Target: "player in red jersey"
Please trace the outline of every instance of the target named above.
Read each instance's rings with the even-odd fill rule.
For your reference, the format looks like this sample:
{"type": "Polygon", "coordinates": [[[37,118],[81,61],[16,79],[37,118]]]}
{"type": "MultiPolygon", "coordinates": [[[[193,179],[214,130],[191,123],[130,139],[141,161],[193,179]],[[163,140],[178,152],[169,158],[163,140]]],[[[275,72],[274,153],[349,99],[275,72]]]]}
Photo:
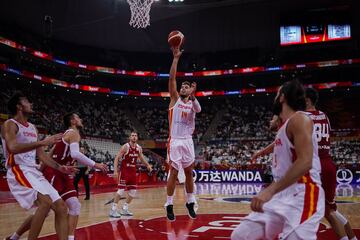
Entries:
{"type": "MultiPolygon", "coordinates": [[[[81,138],[79,131],[83,127],[82,120],[76,113],[72,112],[65,115],[64,118],[64,124],[67,129],[63,135],[61,141],[57,143],[51,151],[50,154],[55,161],[61,166],[66,166],[73,165],[75,160],[85,165],[99,169],[105,172],[108,170],[106,165],[101,163],[97,163],[87,157],[79,151],[79,145],[81,138]]],[[[77,192],[73,184],[73,180],[68,175],[49,167],[45,167],[43,171],[44,176],[57,191],[62,199],[64,200],[68,208],[68,240],[73,240],[80,212],[81,205],[77,197],[77,192]]],[[[22,225],[16,233],[20,235],[28,230],[27,225],[32,221],[30,216],[22,225]]]]}
{"type": "Polygon", "coordinates": [[[306,111],[312,114],[310,116],[313,121],[318,144],[318,152],[320,159],[322,171],[321,176],[322,185],[325,192],[325,217],[331,225],[338,237],[342,240],[350,239],[353,240],[357,239],[354,234],[348,221],[338,210],[335,202],[336,188],[336,167],[330,155],[330,123],[326,114],[316,109],[316,105],[318,101],[318,92],[312,88],[306,88],[306,111]]]}
{"type": "Polygon", "coordinates": [[[115,159],[114,164],[114,178],[119,181],[119,190],[115,194],[114,201],[111,208],[109,216],[117,218],[121,217],[121,215],[128,216],[134,215],[128,210],[128,206],[136,194],[136,163],[139,158],[146,166],[149,172],[151,172],[152,168],[150,164],[145,160],[143,155],[141,146],[137,145],[138,135],[136,131],[132,131],[129,138],[130,141],[122,146],[119,151],[115,159]],[[118,212],[117,205],[120,199],[120,197],[124,196],[126,190],[127,191],[126,200],[122,208],[121,214],[118,212]],[[120,177],[118,174],[118,163],[121,158],[121,168],[120,177]]]}
{"type": "MultiPolygon", "coordinates": [[[[56,144],[52,151],[52,156],[55,161],[62,165],[73,165],[75,160],[87,166],[96,168],[101,170],[104,172],[108,171],[107,166],[102,163],[97,163],[84,155],[79,149],[79,145],[81,138],[79,130],[83,128],[82,119],[76,113],[72,112],[65,115],[63,120],[64,124],[67,129],[64,134],[62,141],[56,144]]],[[[77,193],[73,184],[73,179],[66,175],[47,167],[44,171],[44,175],[48,180],[58,191],[63,200],[65,201],[69,209],[69,240],[74,239],[74,235],[80,212],[81,205],[77,197],[77,193]]]]}

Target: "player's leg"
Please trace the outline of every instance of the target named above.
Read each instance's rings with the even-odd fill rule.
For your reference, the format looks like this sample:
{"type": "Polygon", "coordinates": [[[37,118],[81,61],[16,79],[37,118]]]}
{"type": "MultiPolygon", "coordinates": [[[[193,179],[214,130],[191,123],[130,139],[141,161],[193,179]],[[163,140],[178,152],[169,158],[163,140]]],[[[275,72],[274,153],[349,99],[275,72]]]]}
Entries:
{"type": "Polygon", "coordinates": [[[20,238],[24,233],[30,229],[31,224],[33,217],[33,215],[29,215],[25,220],[20,226],[12,235],[5,238],[7,240],[16,240],[20,239],[20,238]]]}
{"type": "Polygon", "coordinates": [[[130,173],[129,171],[127,175],[126,173],[126,180],[125,178],[126,184],[126,198],[124,203],[122,207],[121,215],[128,216],[133,216],[133,215],[129,210],[129,205],[132,201],[133,199],[136,195],[136,187],[137,189],[136,183],[137,185],[136,176],[136,172],[135,172],[130,173]]]}
{"type": "Polygon", "coordinates": [[[64,240],[68,239],[68,209],[65,203],[62,199],[59,199],[52,204],[51,207],[55,213],[55,227],[57,234],[59,240],[64,240]]]}
{"type": "Polygon", "coordinates": [[[109,216],[115,218],[120,218],[121,216],[118,210],[118,204],[122,196],[123,197],[125,195],[126,181],[125,177],[126,173],[121,171],[120,173],[118,187],[117,193],[116,191],[114,195],[114,200],[112,204],[111,205],[109,216]]]}
{"type": "Polygon", "coordinates": [[[194,185],[192,173],[193,171],[193,164],[191,164],[191,165],[185,168],[184,169],[185,176],[186,180],[185,181],[185,185],[187,197],[186,207],[188,211],[188,215],[192,218],[194,219],[196,218],[195,205],[196,201],[194,193],[194,185]]]}
{"type": "Polygon", "coordinates": [[[187,167],[184,169],[185,177],[185,188],[187,195],[187,201],[188,203],[193,202],[195,202],[194,192],[194,188],[193,173],[193,166],[191,163],[191,165],[187,167]]]}
{"type": "Polygon", "coordinates": [[[182,156],[181,147],[181,141],[183,140],[171,139],[170,144],[169,142],[168,156],[170,167],[170,172],[168,176],[167,189],[167,199],[165,205],[168,220],[173,221],[175,220],[175,215],[173,211],[173,199],[178,173],[181,163],[182,156]]]}
{"type": "Polygon", "coordinates": [[[344,226],[346,232],[349,239],[350,240],[358,240],[358,239],[353,231],[351,226],[349,222],[347,222],[344,226]]]}
{"type": "Polygon", "coordinates": [[[40,193],[37,194],[37,199],[35,202],[36,206],[37,204],[37,209],[34,214],[31,221],[30,226],[29,232],[28,239],[37,239],[39,235],[46,217],[47,216],[52,204],[52,200],[51,199],[48,195],[44,195],[40,193]]]}
{"type": "Polygon", "coordinates": [[[67,229],[68,227],[68,240],[74,240],[75,232],[77,225],[78,221],[78,217],[80,213],[81,205],[77,197],[77,191],[76,191],[72,180],[68,175],[62,174],[57,174],[53,179],[52,184],[56,190],[57,190],[65,204],[67,208],[66,214],[67,216],[68,224],[67,229]]]}
{"type": "Polygon", "coordinates": [[[118,210],[118,204],[121,198],[121,197],[125,195],[125,187],[121,185],[119,185],[119,188],[116,193],[115,191],[114,198],[114,200],[112,204],[111,203],[111,207],[110,211],[109,216],[115,218],[120,218],[121,216],[118,210]]]}
{"type": "Polygon", "coordinates": [[[340,240],[348,240],[347,234],[346,234],[344,226],[339,220],[334,210],[331,209],[326,211],[329,212],[325,214],[325,217],[329,223],[340,240]]]}
{"type": "Polygon", "coordinates": [[[353,240],[357,240],[357,238],[354,233],[348,220],[337,210],[334,213],[339,221],[340,221],[341,225],[343,225],[348,239],[353,240]]]}
{"type": "Polygon", "coordinates": [[[168,197],[167,202],[168,206],[169,204],[173,204],[173,198],[172,198],[174,194],[176,183],[177,178],[178,174],[178,170],[172,166],[171,167],[167,183],[167,195],[168,197]]]}
{"type": "Polygon", "coordinates": [[[122,207],[121,215],[128,216],[133,216],[133,212],[132,214],[129,210],[129,205],[132,201],[136,195],[136,188],[133,186],[128,186],[127,188],[126,195],[126,199],[122,207]]]}
{"type": "Polygon", "coordinates": [[[125,195],[125,189],[121,187],[121,188],[118,189],[116,193],[115,191],[114,197],[114,201],[113,203],[116,207],[119,201],[120,201],[121,197],[125,195]]]}
{"type": "Polygon", "coordinates": [[[176,183],[178,172],[178,170],[173,167],[171,167],[170,172],[168,179],[167,186],[167,199],[165,205],[165,206],[167,213],[167,217],[170,221],[174,221],[175,219],[175,215],[173,211],[173,199],[176,183]]]}
{"type": "Polygon", "coordinates": [[[186,207],[188,211],[188,215],[192,218],[195,219],[196,217],[196,213],[194,209],[196,200],[195,199],[194,191],[193,170],[194,165],[195,155],[193,140],[191,139],[187,139],[183,141],[183,150],[182,166],[184,170],[185,178],[185,186],[187,194],[187,198],[186,207]]]}
{"type": "Polygon", "coordinates": [[[336,167],[331,159],[323,159],[321,162],[322,171],[321,178],[322,184],[325,194],[325,217],[340,240],[347,240],[347,235],[345,231],[344,224],[341,223],[340,219],[336,216],[337,207],[335,202],[336,188],[336,167]]]}
{"type": "Polygon", "coordinates": [[[69,234],[68,240],[73,240],[75,235],[75,231],[77,226],[79,215],[80,215],[81,205],[77,197],[76,196],[72,196],[65,200],[65,202],[68,208],[68,224],[69,222],[68,229],[69,229],[68,236],[69,234]]]}
{"type": "Polygon", "coordinates": [[[252,240],[265,239],[265,228],[264,224],[256,222],[250,221],[242,221],[240,225],[236,227],[236,229],[232,232],[231,236],[231,240],[252,240]]]}

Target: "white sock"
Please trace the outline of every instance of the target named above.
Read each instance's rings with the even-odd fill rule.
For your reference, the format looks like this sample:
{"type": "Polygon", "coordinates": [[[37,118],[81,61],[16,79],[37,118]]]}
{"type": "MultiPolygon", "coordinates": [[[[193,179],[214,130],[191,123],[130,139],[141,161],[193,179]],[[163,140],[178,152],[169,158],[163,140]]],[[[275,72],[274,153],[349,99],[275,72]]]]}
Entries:
{"type": "Polygon", "coordinates": [[[16,233],[17,232],[13,233],[10,237],[11,240],[17,240],[21,237],[16,233]]]}
{"type": "Polygon", "coordinates": [[[195,203],[196,201],[195,202],[195,197],[193,193],[187,193],[187,203],[195,203]]]}
{"type": "Polygon", "coordinates": [[[168,206],[169,205],[173,205],[173,196],[167,196],[167,201],[165,205],[168,206]]]}
{"type": "Polygon", "coordinates": [[[346,236],[345,236],[340,239],[341,240],[348,240],[350,239],[346,236]]]}
{"type": "Polygon", "coordinates": [[[112,208],[110,208],[114,211],[117,210],[117,204],[116,203],[112,203],[112,208]]]}
{"type": "Polygon", "coordinates": [[[123,205],[123,209],[128,209],[128,203],[125,202],[123,205]]]}
{"type": "Polygon", "coordinates": [[[75,240],[74,235],[69,235],[68,238],[68,240],[74,240],[74,238],[75,240]]]}

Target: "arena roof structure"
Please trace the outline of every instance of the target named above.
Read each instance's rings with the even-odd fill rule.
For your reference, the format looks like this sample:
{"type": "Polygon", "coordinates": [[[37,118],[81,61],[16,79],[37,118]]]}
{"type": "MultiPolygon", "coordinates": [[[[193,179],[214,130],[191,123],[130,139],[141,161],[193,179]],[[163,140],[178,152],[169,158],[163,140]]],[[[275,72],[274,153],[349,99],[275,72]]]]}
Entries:
{"type": "Polygon", "coordinates": [[[355,25],[353,29],[356,29],[355,16],[360,4],[355,1],[344,0],[335,2],[330,0],[302,1],[268,0],[187,0],[183,2],[171,3],[167,0],[161,0],[154,2],[150,14],[150,26],[144,29],[135,29],[129,26],[130,13],[129,6],[125,0],[94,0],[34,1],[4,0],[0,12],[0,24],[20,29],[33,34],[42,35],[48,35],[52,39],[75,44],[107,49],[126,51],[151,52],[168,52],[167,35],[171,30],[178,29],[186,35],[186,52],[207,52],[222,51],[255,47],[272,48],[279,47],[279,26],[282,16],[311,11],[328,11],[341,8],[347,8],[350,14],[349,18],[355,25]],[[50,16],[52,22],[51,29],[46,25],[45,16],[50,16]]]}

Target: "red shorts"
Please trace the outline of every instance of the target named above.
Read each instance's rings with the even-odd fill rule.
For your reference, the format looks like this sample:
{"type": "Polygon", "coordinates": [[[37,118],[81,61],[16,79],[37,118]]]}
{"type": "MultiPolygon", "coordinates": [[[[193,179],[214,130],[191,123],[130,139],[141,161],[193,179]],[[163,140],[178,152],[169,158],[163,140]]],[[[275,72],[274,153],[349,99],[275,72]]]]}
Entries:
{"type": "Polygon", "coordinates": [[[134,171],[126,169],[120,172],[119,180],[119,184],[118,185],[119,189],[123,189],[127,190],[136,189],[137,187],[136,174],[136,170],[134,171]]]}
{"type": "Polygon", "coordinates": [[[56,170],[49,167],[46,167],[43,172],[43,174],[45,177],[50,183],[58,192],[61,197],[64,201],[72,197],[77,197],[77,191],[76,191],[73,183],[73,179],[71,179],[69,175],[65,174],[62,173],[56,170]]]}
{"type": "Polygon", "coordinates": [[[321,176],[322,186],[324,190],[325,194],[325,215],[327,215],[328,214],[330,210],[336,210],[337,208],[335,201],[336,189],[336,167],[331,158],[327,158],[325,159],[321,159],[321,176]]]}

